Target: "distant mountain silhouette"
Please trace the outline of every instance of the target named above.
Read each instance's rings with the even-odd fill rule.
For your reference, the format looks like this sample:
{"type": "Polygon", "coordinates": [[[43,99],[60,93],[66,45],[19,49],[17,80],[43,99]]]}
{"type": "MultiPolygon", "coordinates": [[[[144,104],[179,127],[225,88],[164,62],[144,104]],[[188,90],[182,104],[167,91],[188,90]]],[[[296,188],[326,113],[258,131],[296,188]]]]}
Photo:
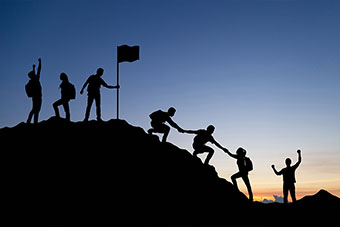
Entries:
{"type": "Polygon", "coordinates": [[[64,119],[51,118],[35,125],[21,123],[14,127],[0,129],[0,137],[2,148],[0,153],[1,181],[1,225],[38,225],[47,224],[70,225],[215,225],[286,225],[292,222],[281,218],[286,214],[296,214],[293,220],[300,225],[309,225],[319,223],[331,225],[338,222],[339,199],[323,191],[311,197],[305,197],[293,205],[250,203],[245,195],[241,193],[227,180],[219,178],[214,166],[204,166],[199,158],[192,156],[189,152],[169,143],[161,143],[157,136],[149,135],[141,128],[132,126],[123,120],[112,120],[105,122],[90,121],[86,122],[68,122],[64,119]],[[306,211],[319,213],[324,216],[305,215],[306,211]]]}

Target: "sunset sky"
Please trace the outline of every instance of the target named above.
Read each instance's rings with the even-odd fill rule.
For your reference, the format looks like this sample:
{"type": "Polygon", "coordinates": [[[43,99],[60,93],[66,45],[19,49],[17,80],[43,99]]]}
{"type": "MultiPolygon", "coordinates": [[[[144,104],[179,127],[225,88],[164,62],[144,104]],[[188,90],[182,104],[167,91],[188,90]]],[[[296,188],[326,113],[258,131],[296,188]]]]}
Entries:
{"type": "MultiPolygon", "coordinates": [[[[340,197],[340,1],[332,0],[118,0],[0,0],[0,110],[0,127],[13,126],[26,120],[31,107],[31,100],[26,96],[24,87],[28,80],[27,74],[40,56],[42,60],[41,82],[43,89],[43,102],[39,120],[45,120],[54,115],[52,103],[60,98],[59,75],[64,71],[77,89],[77,99],[70,102],[71,121],[80,121],[84,119],[87,96],[78,94],[82,85],[90,75],[95,73],[98,67],[105,68],[103,79],[109,84],[116,85],[116,46],[125,44],[140,46],[140,60],[132,63],[120,63],[120,116],[131,124],[142,127],[146,131],[150,126],[149,114],[158,109],[167,110],[171,105],[178,110],[173,119],[184,129],[206,128],[210,123],[216,127],[214,135],[216,140],[233,152],[241,145],[254,162],[254,169],[250,174],[255,200],[273,199],[273,195],[282,196],[282,178],[275,175],[269,166],[274,163],[278,169],[283,168],[285,158],[290,157],[294,164],[297,160],[297,149],[302,149],[302,163],[296,173],[297,182],[296,187],[298,198],[315,193],[320,189],[325,189],[340,197]]],[[[214,146],[215,153],[211,161],[221,177],[230,181],[230,176],[237,171],[236,161],[214,146]]],[[[116,117],[116,91],[102,88],[102,116],[105,121],[116,117]]],[[[192,152],[193,135],[181,134],[172,129],[167,141],[192,152]]],[[[244,184],[239,180],[240,189],[247,194],[244,184]]],[[[90,118],[95,120],[95,109],[93,105],[90,118]]]]}

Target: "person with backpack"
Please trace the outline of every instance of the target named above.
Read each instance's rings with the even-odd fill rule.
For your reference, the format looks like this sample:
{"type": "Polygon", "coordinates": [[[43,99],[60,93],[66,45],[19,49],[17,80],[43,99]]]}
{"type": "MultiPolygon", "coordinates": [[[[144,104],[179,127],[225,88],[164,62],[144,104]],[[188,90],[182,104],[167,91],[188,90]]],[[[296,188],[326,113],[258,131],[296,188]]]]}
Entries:
{"type": "Polygon", "coordinates": [[[176,128],[179,132],[183,133],[185,131],[180,127],[170,118],[174,116],[176,109],[172,107],[170,107],[167,112],[161,111],[163,110],[158,110],[150,114],[149,116],[151,119],[151,124],[152,128],[148,130],[148,134],[152,135],[152,133],[162,133],[164,134],[162,140],[162,142],[166,142],[167,138],[168,135],[170,131],[170,127],[163,123],[168,122],[172,127],[176,128]]]}
{"type": "Polygon", "coordinates": [[[37,124],[38,122],[39,113],[41,109],[42,103],[42,88],[40,83],[41,63],[41,58],[38,59],[39,64],[38,66],[37,73],[35,73],[35,63],[33,66],[33,70],[28,73],[29,81],[26,85],[25,87],[26,93],[29,98],[32,98],[32,108],[28,116],[27,122],[25,123],[30,124],[33,116],[34,116],[34,124],[37,124]]]}
{"type": "Polygon", "coordinates": [[[290,158],[285,159],[286,167],[279,171],[276,170],[274,165],[271,166],[275,174],[279,176],[279,175],[283,175],[283,187],[284,203],[287,204],[288,202],[288,194],[289,190],[292,198],[293,203],[294,202],[296,202],[295,189],[295,182],[296,184],[295,173],[296,169],[298,168],[301,162],[301,150],[297,150],[298,156],[298,160],[296,164],[292,166],[291,167],[291,162],[292,162],[290,158]]]}
{"type": "Polygon", "coordinates": [[[242,178],[247,188],[250,202],[251,201],[253,201],[253,195],[251,186],[248,174],[249,171],[253,170],[253,165],[249,157],[246,157],[246,150],[241,147],[237,149],[236,154],[232,154],[228,149],[224,149],[224,150],[227,154],[233,158],[237,159],[237,163],[239,171],[231,176],[231,179],[235,187],[238,189],[238,187],[236,179],[238,178],[242,178]]]}
{"type": "Polygon", "coordinates": [[[62,82],[59,87],[61,90],[61,99],[60,99],[53,103],[53,107],[57,118],[60,118],[59,109],[58,111],[58,106],[63,105],[66,116],[66,120],[69,121],[70,121],[70,117],[69,102],[71,99],[75,99],[76,92],[75,89],[74,85],[69,82],[68,77],[65,73],[61,73],[60,75],[60,79],[62,82]]]}
{"type": "Polygon", "coordinates": [[[84,122],[87,122],[89,118],[91,107],[93,103],[94,99],[96,103],[96,107],[97,121],[102,121],[101,116],[101,99],[100,90],[101,86],[103,86],[110,89],[117,88],[118,90],[119,86],[119,85],[115,86],[107,85],[105,81],[101,78],[104,72],[103,68],[98,68],[96,73],[95,75],[91,75],[84,84],[79,94],[83,94],[84,89],[87,87],[88,100],[84,122]]]}
{"type": "Polygon", "coordinates": [[[226,149],[220,145],[213,137],[212,135],[215,129],[214,125],[209,125],[205,131],[205,129],[193,130],[184,130],[185,133],[193,134],[197,134],[196,135],[193,140],[193,146],[194,150],[193,155],[197,157],[197,155],[203,153],[207,152],[208,154],[204,162],[205,165],[208,165],[210,160],[214,154],[214,150],[212,148],[205,145],[207,142],[211,142],[219,148],[223,150],[226,149]]]}

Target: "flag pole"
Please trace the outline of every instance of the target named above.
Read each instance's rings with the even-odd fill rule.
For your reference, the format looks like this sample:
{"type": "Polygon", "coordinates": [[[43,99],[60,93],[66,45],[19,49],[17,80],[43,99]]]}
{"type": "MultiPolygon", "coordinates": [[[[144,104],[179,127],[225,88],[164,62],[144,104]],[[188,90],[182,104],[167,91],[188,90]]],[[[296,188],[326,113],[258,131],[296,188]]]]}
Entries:
{"type": "MultiPolygon", "coordinates": [[[[117,86],[119,86],[119,67],[118,54],[118,45],[117,47],[117,86]]],[[[117,89],[117,119],[119,119],[119,87],[117,89]]]]}

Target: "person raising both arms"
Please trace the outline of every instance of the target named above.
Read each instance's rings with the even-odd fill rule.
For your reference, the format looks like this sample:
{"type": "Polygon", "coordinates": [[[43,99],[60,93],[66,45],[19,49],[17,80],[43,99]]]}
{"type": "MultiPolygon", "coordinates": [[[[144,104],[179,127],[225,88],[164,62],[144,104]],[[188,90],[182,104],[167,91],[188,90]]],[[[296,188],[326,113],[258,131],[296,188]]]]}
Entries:
{"type": "Polygon", "coordinates": [[[275,174],[279,176],[279,175],[283,175],[283,187],[284,203],[287,204],[288,202],[288,192],[290,191],[291,196],[293,202],[296,202],[295,187],[296,180],[295,176],[295,172],[296,170],[299,166],[302,160],[301,155],[301,150],[297,150],[298,155],[298,159],[297,163],[292,166],[291,165],[292,162],[290,158],[285,159],[286,167],[282,169],[279,171],[276,170],[275,165],[271,166],[275,174]]]}

